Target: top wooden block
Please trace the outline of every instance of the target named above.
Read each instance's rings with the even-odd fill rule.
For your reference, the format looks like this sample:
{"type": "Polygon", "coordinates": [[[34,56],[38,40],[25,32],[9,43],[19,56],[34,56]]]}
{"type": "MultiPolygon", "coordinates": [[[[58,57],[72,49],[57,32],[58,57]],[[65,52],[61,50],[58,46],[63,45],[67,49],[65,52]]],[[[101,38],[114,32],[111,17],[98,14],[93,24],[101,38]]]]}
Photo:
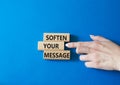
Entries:
{"type": "Polygon", "coordinates": [[[70,40],[70,34],[68,33],[44,33],[44,39],[42,40],[47,41],[55,41],[53,42],[58,41],[69,42],[70,40]]]}

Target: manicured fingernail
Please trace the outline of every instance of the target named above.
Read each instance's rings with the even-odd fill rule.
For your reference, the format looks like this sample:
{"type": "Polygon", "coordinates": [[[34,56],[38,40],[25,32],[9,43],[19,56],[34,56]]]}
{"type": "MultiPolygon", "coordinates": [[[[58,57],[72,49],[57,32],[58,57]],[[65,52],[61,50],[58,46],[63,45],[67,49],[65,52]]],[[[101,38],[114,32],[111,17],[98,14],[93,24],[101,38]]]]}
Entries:
{"type": "Polygon", "coordinates": [[[68,47],[68,43],[64,45],[66,46],[67,47],[68,47]]]}

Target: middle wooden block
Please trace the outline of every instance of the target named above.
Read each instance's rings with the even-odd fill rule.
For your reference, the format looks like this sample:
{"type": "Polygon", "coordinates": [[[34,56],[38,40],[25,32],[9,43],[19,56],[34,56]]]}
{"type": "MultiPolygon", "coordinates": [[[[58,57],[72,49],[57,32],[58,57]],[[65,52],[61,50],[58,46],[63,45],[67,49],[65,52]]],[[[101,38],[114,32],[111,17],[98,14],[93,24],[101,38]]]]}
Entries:
{"type": "Polygon", "coordinates": [[[45,42],[39,41],[38,44],[38,50],[64,50],[64,42],[45,42]]]}

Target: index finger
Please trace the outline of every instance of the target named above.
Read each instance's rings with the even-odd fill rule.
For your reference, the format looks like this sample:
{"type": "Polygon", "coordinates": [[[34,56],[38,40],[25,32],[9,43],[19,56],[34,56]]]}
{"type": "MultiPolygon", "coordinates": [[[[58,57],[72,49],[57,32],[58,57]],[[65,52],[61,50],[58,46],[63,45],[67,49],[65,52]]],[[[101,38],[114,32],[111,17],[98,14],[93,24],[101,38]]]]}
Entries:
{"type": "Polygon", "coordinates": [[[67,43],[66,46],[66,47],[71,48],[77,48],[78,44],[78,42],[69,42],[71,43],[67,43]]]}
{"type": "Polygon", "coordinates": [[[68,44],[67,42],[66,47],[71,48],[73,48],[83,47],[87,47],[92,46],[90,45],[94,42],[71,42],[69,43],[68,44]]]}

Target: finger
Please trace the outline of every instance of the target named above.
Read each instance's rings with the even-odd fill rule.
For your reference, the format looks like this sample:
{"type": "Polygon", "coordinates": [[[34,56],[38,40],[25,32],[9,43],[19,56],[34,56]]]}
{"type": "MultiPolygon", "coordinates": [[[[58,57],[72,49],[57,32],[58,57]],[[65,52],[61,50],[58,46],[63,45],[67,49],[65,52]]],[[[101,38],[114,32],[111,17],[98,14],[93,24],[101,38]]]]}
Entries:
{"type": "Polygon", "coordinates": [[[102,42],[96,41],[93,41],[89,42],[74,42],[68,43],[65,45],[69,48],[77,48],[78,50],[75,51],[78,53],[85,53],[84,52],[84,50],[86,54],[86,51],[89,52],[89,49],[85,49],[88,47],[89,48],[98,49],[102,49],[103,51],[104,46],[100,43],[102,42]],[[80,52],[78,51],[79,50],[80,50],[80,52]],[[84,47],[85,47],[85,48],[84,49],[84,47]],[[83,49],[83,52],[82,51],[83,49]]]}
{"type": "Polygon", "coordinates": [[[94,49],[88,47],[82,46],[84,47],[80,47],[76,48],[76,53],[78,54],[85,53],[89,54],[88,53],[94,52],[94,49]]]}
{"type": "Polygon", "coordinates": [[[98,36],[90,35],[90,38],[95,41],[111,41],[101,36],[98,36]]]}
{"type": "Polygon", "coordinates": [[[91,54],[84,55],[80,55],[79,59],[82,61],[90,61],[97,62],[99,58],[99,55],[96,53],[89,53],[91,54]]]}
{"type": "Polygon", "coordinates": [[[79,59],[82,61],[90,61],[91,60],[89,56],[87,55],[80,55],[79,59]]]}
{"type": "Polygon", "coordinates": [[[72,43],[68,43],[67,42],[66,47],[71,48],[77,48],[78,44],[78,42],[70,42],[72,43]]]}
{"type": "Polygon", "coordinates": [[[67,42],[66,47],[71,48],[76,48],[82,46],[83,47],[84,46],[88,46],[93,42],[70,42],[72,43],[68,43],[67,42]]]}
{"type": "Polygon", "coordinates": [[[90,42],[74,42],[68,43],[65,45],[69,48],[76,48],[76,52],[77,54],[86,53],[90,53],[96,51],[94,50],[103,51],[107,49],[105,47],[107,46],[98,41],[92,41],[90,42]]]}
{"type": "Polygon", "coordinates": [[[85,62],[85,66],[89,68],[99,68],[100,70],[101,66],[100,68],[99,64],[92,62],[85,62]]]}
{"type": "Polygon", "coordinates": [[[112,69],[108,67],[104,66],[101,65],[101,63],[89,62],[85,62],[85,66],[89,68],[101,69],[106,70],[114,70],[112,67],[112,69]]]}

